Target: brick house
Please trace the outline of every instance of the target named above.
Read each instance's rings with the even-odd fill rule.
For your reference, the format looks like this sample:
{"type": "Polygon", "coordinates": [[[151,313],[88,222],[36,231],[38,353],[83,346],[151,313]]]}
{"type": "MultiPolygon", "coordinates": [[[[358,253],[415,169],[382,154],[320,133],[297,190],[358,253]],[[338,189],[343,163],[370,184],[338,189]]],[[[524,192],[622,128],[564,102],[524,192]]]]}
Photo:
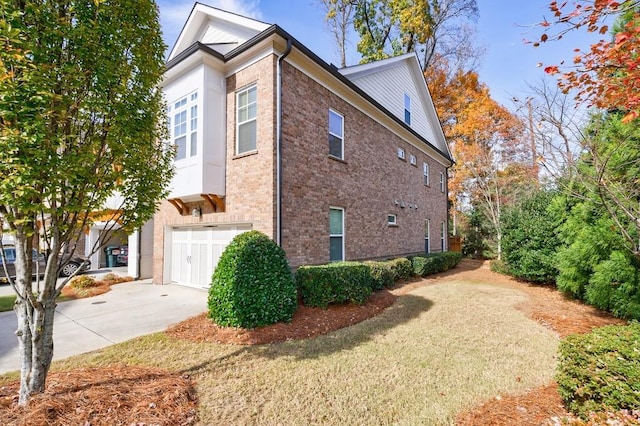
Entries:
{"type": "Polygon", "coordinates": [[[207,286],[220,254],[233,236],[252,228],[264,232],[284,248],[292,267],[341,260],[380,258],[447,250],[447,169],[453,162],[416,57],[412,54],[343,69],[329,65],[277,25],[271,25],[196,3],[169,57],[163,87],[168,107],[170,144],[176,146],[176,174],[170,186],[171,197],[163,203],[153,222],[153,281],[158,284],[172,282],[195,286],[207,286]]]}

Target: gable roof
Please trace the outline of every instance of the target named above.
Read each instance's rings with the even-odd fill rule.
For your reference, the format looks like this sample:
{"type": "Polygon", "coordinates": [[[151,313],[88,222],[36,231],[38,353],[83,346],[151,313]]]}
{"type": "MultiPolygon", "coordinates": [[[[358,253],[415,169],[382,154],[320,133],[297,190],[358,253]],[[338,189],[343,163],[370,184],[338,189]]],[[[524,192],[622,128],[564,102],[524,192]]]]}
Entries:
{"type": "Polygon", "coordinates": [[[169,61],[192,45],[197,42],[207,46],[218,53],[225,54],[241,45],[253,37],[269,28],[270,24],[200,3],[196,2],[179,35],[177,40],[168,57],[169,61]]]}
{"type": "Polygon", "coordinates": [[[300,52],[309,59],[402,127],[427,146],[434,150],[451,165],[453,160],[422,73],[417,58],[413,53],[357,66],[340,69],[327,63],[316,54],[276,24],[271,25],[199,3],[196,3],[176,43],[169,56],[166,66],[167,72],[196,53],[200,52],[210,55],[225,64],[276,36],[300,52]],[[430,117],[430,121],[435,131],[435,140],[430,140],[405,123],[401,118],[391,112],[385,104],[380,102],[355,82],[359,76],[371,75],[402,63],[408,64],[417,86],[423,86],[420,90],[430,117]],[[211,25],[215,25],[219,22],[231,23],[239,34],[236,44],[231,49],[221,48],[221,39],[216,43],[205,44],[201,40],[211,25]],[[241,33],[244,25],[245,32],[241,33]],[[417,71],[419,78],[415,77],[417,71]]]}
{"type": "Polygon", "coordinates": [[[411,127],[415,129],[428,140],[436,145],[441,151],[446,152],[451,156],[437,113],[427,86],[416,54],[412,52],[402,55],[364,64],[352,66],[340,69],[339,72],[353,82],[399,118],[404,121],[404,104],[403,93],[411,98],[411,127]],[[415,101],[419,101],[415,108],[415,101]]]}

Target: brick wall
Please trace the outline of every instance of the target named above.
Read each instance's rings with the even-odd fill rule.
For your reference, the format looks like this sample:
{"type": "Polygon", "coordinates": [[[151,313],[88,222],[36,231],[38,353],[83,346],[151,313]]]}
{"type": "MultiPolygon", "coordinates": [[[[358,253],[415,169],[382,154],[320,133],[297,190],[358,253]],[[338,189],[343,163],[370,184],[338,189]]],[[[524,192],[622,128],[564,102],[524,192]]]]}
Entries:
{"type": "MultiPolygon", "coordinates": [[[[153,278],[154,283],[162,283],[167,281],[163,275],[165,227],[169,226],[225,224],[234,223],[249,223],[256,229],[275,239],[275,90],[275,56],[269,56],[227,78],[226,106],[227,122],[226,143],[226,212],[217,214],[210,205],[202,199],[187,203],[189,212],[196,207],[201,208],[202,214],[199,218],[188,215],[180,215],[174,206],[164,200],[154,219],[153,278]],[[242,156],[235,156],[236,120],[236,91],[253,84],[258,84],[257,105],[258,109],[257,122],[257,148],[255,153],[242,156]]],[[[216,143],[216,141],[205,141],[205,143],[216,143]]]]}
{"type": "Polygon", "coordinates": [[[285,62],[283,73],[283,245],[292,266],[322,263],[329,261],[329,207],[342,207],[345,212],[345,258],[349,260],[387,257],[424,251],[424,219],[431,219],[431,251],[440,251],[440,223],[446,220],[447,196],[440,191],[439,174],[447,172],[444,167],[298,70],[285,62]],[[330,108],[344,116],[344,162],[328,156],[328,116],[330,108]],[[422,165],[425,160],[430,166],[430,186],[424,186],[422,165]],[[387,214],[397,214],[397,226],[387,225],[387,214]],[[405,149],[406,161],[397,158],[397,148],[405,149]],[[395,205],[395,201],[416,205],[417,209],[395,205]],[[416,167],[409,163],[410,155],[417,156],[416,167]]]}

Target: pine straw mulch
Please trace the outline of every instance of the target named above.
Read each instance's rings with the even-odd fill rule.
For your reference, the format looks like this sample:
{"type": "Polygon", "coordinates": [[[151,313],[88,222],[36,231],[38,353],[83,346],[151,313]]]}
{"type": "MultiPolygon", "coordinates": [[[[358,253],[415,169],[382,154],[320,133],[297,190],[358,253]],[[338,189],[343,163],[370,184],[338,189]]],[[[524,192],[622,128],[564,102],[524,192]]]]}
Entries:
{"type": "Polygon", "coordinates": [[[62,290],[61,294],[66,300],[83,298],[96,296],[109,292],[111,286],[116,284],[133,281],[133,278],[129,276],[119,276],[111,273],[105,275],[100,279],[94,281],[90,286],[82,288],[77,288],[72,285],[75,279],[94,279],[88,275],[78,275],[71,280],[62,290]]]}
{"type": "Polygon", "coordinates": [[[188,376],[181,376],[155,368],[114,366],[94,369],[81,368],[65,372],[51,373],[47,380],[47,390],[42,394],[34,395],[26,408],[17,407],[17,394],[20,388],[18,383],[0,387],[0,415],[3,425],[39,426],[44,425],[79,425],[92,426],[131,425],[136,426],[159,425],[192,425],[197,421],[196,411],[197,401],[194,386],[188,376]]]}
{"type": "MultiPolygon", "coordinates": [[[[50,374],[47,391],[42,395],[35,396],[27,409],[16,408],[17,383],[0,388],[0,416],[5,424],[26,425],[48,424],[53,425],[81,424],[90,425],[168,425],[191,424],[196,421],[195,414],[196,398],[192,383],[188,377],[155,369],[116,366],[91,370],[82,369],[50,374]]],[[[573,333],[585,333],[596,327],[623,322],[582,303],[567,299],[553,288],[522,283],[491,271],[488,262],[464,260],[454,270],[425,279],[415,279],[392,289],[375,292],[364,306],[347,304],[331,306],[327,310],[300,306],[290,324],[279,324],[252,330],[235,329],[216,326],[202,314],[175,325],[166,331],[169,336],[193,341],[235,344],[260,344],[308,338],[346,327],[376,315],[389,306],[401,295],[421,286],[456,281],[474,282],[509,287],[525,292],[530,297],[517,308],[563,337],[573,333]]],[[[562,419],[570,419],[557,392],[557,386],[553,383],[520,395],[504,395],[458,416],[457,425],[559,425],[562,419]]],[[[615,417],[616,424],[626,424],[623,413],[615,417]]],[[[604,424],[604,419],[597,419],[588,424],[604,424]]],[[[586,424],[573,419],[571,424],[586,424]]]]}

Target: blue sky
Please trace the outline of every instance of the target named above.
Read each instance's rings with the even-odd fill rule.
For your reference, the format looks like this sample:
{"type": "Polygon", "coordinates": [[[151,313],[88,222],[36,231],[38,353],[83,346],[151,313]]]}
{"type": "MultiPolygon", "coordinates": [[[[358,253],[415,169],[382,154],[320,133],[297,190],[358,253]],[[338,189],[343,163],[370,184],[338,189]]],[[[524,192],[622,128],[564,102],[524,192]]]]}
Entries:
{"type": "MultiPolygon", "coordinates": [[[[542,21],[543,17],[552,18],[548,8],[549,0],[516,1],[512,0],[478,0],[480,15],[478,23],[478,44],[485,47],[486,53],[478,71],[481,80],[488,85],[494,99],[511,108],[511,97],[523,95],[527,82],[534,83],[544,76],[543,69],[538,64],[557,64],[563,60],[570,62],[574,55],[573,49],[577,47],[585,48],[596,40],[596,36],[582,32],[575,32],[565,37],[562,41],[546,43],[537,48],[523,42],[524,39],[536,39],[540,34],[539,29],[531,28],[531,24],[542,21]]],[[[331,36],[325,25],[322,11],[315,0],[203,0],[202,3],[258,19],[268,23],[276,23],[329,63],[339,62],[331,36]]],[[[165,41],[171,49],[194,4],[194,0],[158,0],[165,41]]],[[[357,53],[354,46],[349,57],[357,62],[357,53]]]]}

